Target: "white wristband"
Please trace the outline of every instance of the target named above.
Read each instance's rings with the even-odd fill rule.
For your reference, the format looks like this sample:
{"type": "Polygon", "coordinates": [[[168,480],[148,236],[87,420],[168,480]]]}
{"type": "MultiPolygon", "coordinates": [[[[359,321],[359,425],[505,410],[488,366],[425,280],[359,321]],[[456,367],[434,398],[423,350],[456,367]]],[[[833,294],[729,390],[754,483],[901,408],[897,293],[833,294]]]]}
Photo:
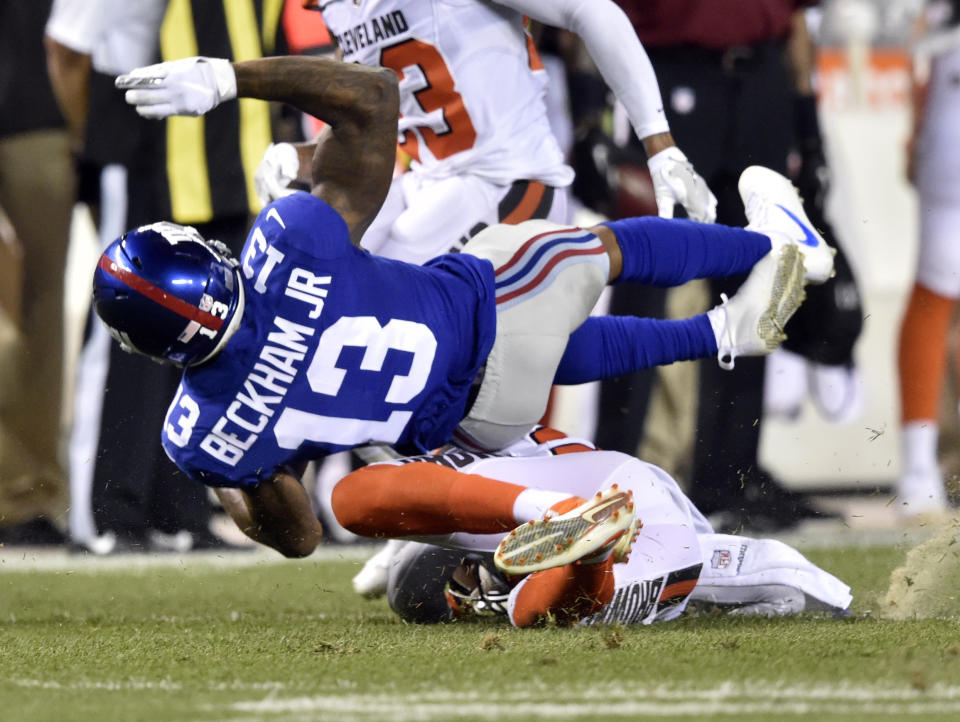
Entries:
{"type": "Polygon", "coordinates": [[[212,68],[217,88],[219,103],[236,98],[237,94],[237,88],[236,75],[232,65],[231,61],[219,58],[206,58],[205,60],[212,68]]]}

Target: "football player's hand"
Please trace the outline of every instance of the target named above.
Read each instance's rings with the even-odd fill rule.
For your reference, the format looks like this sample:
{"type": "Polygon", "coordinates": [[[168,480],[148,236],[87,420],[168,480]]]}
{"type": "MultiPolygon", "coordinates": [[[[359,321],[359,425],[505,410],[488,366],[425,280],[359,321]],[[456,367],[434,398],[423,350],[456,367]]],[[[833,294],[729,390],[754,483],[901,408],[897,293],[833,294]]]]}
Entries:
{"type": "Polygon", "coordinates": [[[116,88],[126,91],[125,99],[128,104],[136,106],[137,113],[146,118],[162,118],[173,115],[200,116],[223,102],[236,97],[237,92],[235,72],[229,60],[215,58],[191,57],[138,68],[127,74],[118,76],[115,81],[116,88]]]}
{"type": "Polygon", "coordinates": [[[695,170],[681,150],[675,146],[671,146],[651,156],[647,163],[651,175],[659,217],[673,218],[675,205],[679,203],[686,211],[688,219],[709,223],[715,221],[717,200],[703,179],[695,170]]]}
{"type": "Polygon", "coordinates": [[[260,202],[265,205],[279,198],[293,193],[296,189],[290,187],[290,183],[297,179],[300,168],[299,155],[296,148],[290,143],[271,143],[266,150],[256,170],[254,178],[255,189],[260,202]]]}

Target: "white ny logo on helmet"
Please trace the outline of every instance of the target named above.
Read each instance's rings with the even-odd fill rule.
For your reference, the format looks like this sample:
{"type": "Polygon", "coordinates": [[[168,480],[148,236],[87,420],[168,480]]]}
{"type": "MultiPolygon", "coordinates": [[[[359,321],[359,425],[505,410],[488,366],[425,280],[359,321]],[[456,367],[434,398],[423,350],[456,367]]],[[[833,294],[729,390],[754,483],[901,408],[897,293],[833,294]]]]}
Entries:
{"type": "Polygon", "coordinates": [[[172,245],[183,242],[194,241],[204,243],[204,240],[197,230],[190,226],[184,226],[171,222],[164,221],[157,222],[137,228],[137,232],[153,231],[159,234],[172,245]]]}

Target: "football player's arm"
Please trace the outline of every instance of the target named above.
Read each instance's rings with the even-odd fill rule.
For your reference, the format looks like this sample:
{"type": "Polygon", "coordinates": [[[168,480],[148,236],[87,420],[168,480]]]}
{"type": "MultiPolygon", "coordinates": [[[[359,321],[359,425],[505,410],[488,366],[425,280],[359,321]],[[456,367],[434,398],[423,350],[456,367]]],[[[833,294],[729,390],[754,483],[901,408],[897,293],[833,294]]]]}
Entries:
{"type": "Polygon", "coordinates": [[[649,156],[673,144],[664,110],[656,77],[650,61],[625,13],[612,0],[493,0],[498,3],[512,8],[537,21],[574,32],[581,38],[604,80],[624,105],[637,134],[643,141],[649,156]]]}
{"type": "Polygon", "coordinates": [[[672,218],[675,204],[680,203],[693,220],[712,222],[715,218],[716,199],[676,145],[670,133],[654,69],[626,14],[612,0],[492,0],[497,3],[510,7],[540,22],[574,32],[580,37],[604,80],[624,106],[636,133],[643,143],[654,185],[659,215],[672,218]]]}
{"type": "Polygon", "coordinates": [[[72,146],[75,153],[82,149],[86,129],[89,101],[89,88],[92,66],[92,49],[102,40],[106,19],[111,14],[109,4],[103,0],[56,0],[51,8],[44,31],[44,42],[48,73],[57,103],[67,122],[72,146]]]}
{"type": "Polygon", "coordinates": [[[89,89],[91,70],[91,55],[75,50],[47,35],[44,38],[48,72],[52,88],[59,108],[66,120],[72,149],[76,152],[82,151],[87,121],[89,102],[89,89]]]}
{"type": "Polygon", "coordinates": [[[234,64],[237,80],[238,96],[285,102],[327,123],[319,135],[311,166],[313,194],[327,202],[342,215],[350,229],[352,242],[358,246],[363,233],[383,204],[392,179],[396,150],[399,97],[396,73],[389,69],[368,67],[321,58],[301,57],[266,58],[234,64]]]}
{"type": "Polygon", "coordinates": [[[399,97],[396,74],[389,69],[364,67],[320,57],[270,57],[235,63],[223,59],[194,57],[148,66],[117,78],[116,87],[126,90],[125,98],[144,117],[162,118],[171,115],[200,115],[237,96],[284,102],[327,122],[312,160],[312,193],[332,206],[345,219],[353,243],[357,244],[385,198],[393,175],[399,108],[399,97]]]}
{"type": "MultiPolygon", "coordinates": [[[[261,159],[255,172],[254,183],[258,198],[264,206],[301,188],[310,188],[312,184],[311,166],[317,143],[316,137],[304,142],[279,142],[270,144],[261,159]]],[[[342,51],[338,46],[331,57],[342,62],[342,51]]]]}
{"type": "Polygon", "coordinates": [[[251,487],[241,488],[216,488],[215,492],[226,510],[242,532],[255,541],[275,549],[287,557],[305,557],[312,553],[322,538],[322,528],[313,511],[306,491],[296,478],[289,473],[279,472],[268,480],[251,487]]]}

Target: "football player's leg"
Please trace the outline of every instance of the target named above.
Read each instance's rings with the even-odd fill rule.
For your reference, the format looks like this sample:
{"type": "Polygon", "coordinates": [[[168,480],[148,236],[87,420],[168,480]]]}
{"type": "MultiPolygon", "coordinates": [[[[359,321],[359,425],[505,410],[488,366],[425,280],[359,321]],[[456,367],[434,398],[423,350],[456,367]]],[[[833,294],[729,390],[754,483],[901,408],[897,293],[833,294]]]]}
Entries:
{"type": "Polygon", "coordinates": [[[616,483],[597,492],[589,501],[574,497],[556,502],[541,518],[533,520],[513,530],[499,543],[493,561],[502,572],[513,575],[524,574],[574,563],[595,563],[624,561],[628,557],[631,546],[640,526],[640,521],[636,514],[632,490],[622,489],[616,483]]]}
{"type": "Polygon", "coordinates": [[[733,614],[778,616],[798,613],[810,609],[829,610],[840,613],[849,608],[852,598],[849,587],[837,578],[813,564],[795,549],[777,540],[715,534],[699,534],[699,544],[702,551],[703,565],[699,583],[691,595],[691,601],[730,607],[733,614]]]}
{"type": "MultiPolygon", "coordinates": [[[[473,474],[467,474],[435,463],[418,461],[400,465],[375,464],[353,472],[339,481],[333,490],[331,505],[337,520],[353,533],[374,537],[403,537],[445,535],[460,532],[472,534],[502,534],[525,522],[539,518],[555,504],[570,499],[571,494],[530,488],[473,474]]],[[[573,496],[578,504],[584,500],[573,496]]]]}
{"type": "Polygon", "coordinates": [[[806,280],[820,284],[832,275],[834,249],[828,246],[807,218],[796,190],[787,178],[767,168],[754,166],[744,171],[738,187],[751,225],[743,229],[681,221],[665,221],[655,218],[631,218],[612,222],[590,229],[603,239],[611,258],[611,281],[625,281],[664,286],[679,285],[694,278],[719,278],[744,274],[772,248],[780,249],[793,245],[804,261],[806,280]]]}
{"type": "Polygon", "coordinates": [[[685,524],[652,524],[650,529],[643,527],[636,538],[629,558],[621,563],[614,563],[612,557],[595,564],[581,562],[535,573],[522,580],[511,593],[507,609],[514,626],[531,626],[551,618],[564,625],[582,622],[590,624],[646,624],[674,619],[684,611],[689,595],[696,585],[701,569],[701,557],[691,528],[685,524]]]}
{"type": "Polygon", "coordinates": [[[655,319],[632,316],[591,316],[571,334],[554,377],[554,382],[563,385],[581,384],[596,380],[621,376],[673,362],[711,357],[718,352],[718,337],[707,314],[703,313],[687,319],[655,319]]]}
{"type": "Polygon", "coordinates": [[[898,357],[902,421],[901,438],[901,469],[897,482],[897,511],[906,517],[942,509],[947,505],[944,484],[938,458],[939,424],[939,410],[947,357],[947,337],[956,301],[918,284],[913,287],[901,325],[898,357]]]}
{"type": "Polygon", "coordinates": [[[702,557],[695,531],[703,520],[672,478],[663,470],[651,465],[644,465],[645,470],[634,490],[639,504],[638,514],[645,520],[634,544],[628,562],[614,565],[615,593],[610,603],[586,621],[591,624],[647,624],[675,619],[684,612],[691,591],[695,588],[701,569],[702,557]]]}
{"type": "Polygon", "coordinates": [[[735,357],[770,354],[786,338],[783,328],[805,298],[802,260],[795,249],[787,248],[777,256],[768,255],[760,260],[732,298],[722,297],[724,302],[705,313],[683,320],[647,319],[627,316],[613,317],[590,317],[571,335],[554,377],[556,383],[571,384],[618,376],[654,366],[716,355],[722,367],[733,368],[735,357]]]}
{"type": "Polygon", "coordinates": [[[636,217],[606,223],[589,229],[601,238],[610,257],[610,282],[640,283],[663,287],[676,286],[697,278],[717,278],[745,274],[772,249],[771,239],[761,233],[734,227],[715,224],[705,224],[679,219],[665,219],[654,217],[636,217]]]}
{"type": "Polygon", "coordinates": [[[600,240],[590,232],[545,221],[529,221],[517,226],[497,225],[482,232],[467,244],[465,251],[492,262],[496,273],[497,330],[494,344],[486,360],[484,376],[475,401],[454,436],[460,446],[483,450],[502,448],[522,437],[545,413],[554,376],[570,335],[589,315],[606,284],[610,264],[600,240]]]}
{"type": "Polygon", "coordinates": [[[563,624],[572,624],[584,620],[588,623],[644,623],[673,618],[682,612],[688,595],[696,583],[700,571],[701,555],[694,529],[696,525],[689,502],[666,472],[658,468],[624,456],[624,463],[605,483],[615,480],[626,490],[632,491],[637,505],[635,513],[644,521],[632,543],[628,558],[586,559],[574,564],[533,574],[521,581],[511,593],[508,608],[511,620],[516,626],[529,626],[551,618],[563,624]]]}
{"type": "Polygon", "coordinates": [[[901,443],[902,447],[901,471],[897,484],[898,510],[907,516],[942,510],[946,505],[946,496],[937,453],[939,434],[939,412],[947,355],[947,336],[960,289],[957,272],[960,267],[960,249],[955,236],[960,223],[960,210],[921,200],[921,240],[916,279],[901,325],[898,354],[902,421],[901,443]]]}
{"type": "Polygon", "coordinates": [[[529,627],[551,620],[562,626],[569,626],[595,613],[610,602],[614,593],[613,561],[609,558],[599,563],[576,563],[537,572],[523,579],[511,593],[508,605],[508,612],[511,623],[518,627],[529,627]]]}

